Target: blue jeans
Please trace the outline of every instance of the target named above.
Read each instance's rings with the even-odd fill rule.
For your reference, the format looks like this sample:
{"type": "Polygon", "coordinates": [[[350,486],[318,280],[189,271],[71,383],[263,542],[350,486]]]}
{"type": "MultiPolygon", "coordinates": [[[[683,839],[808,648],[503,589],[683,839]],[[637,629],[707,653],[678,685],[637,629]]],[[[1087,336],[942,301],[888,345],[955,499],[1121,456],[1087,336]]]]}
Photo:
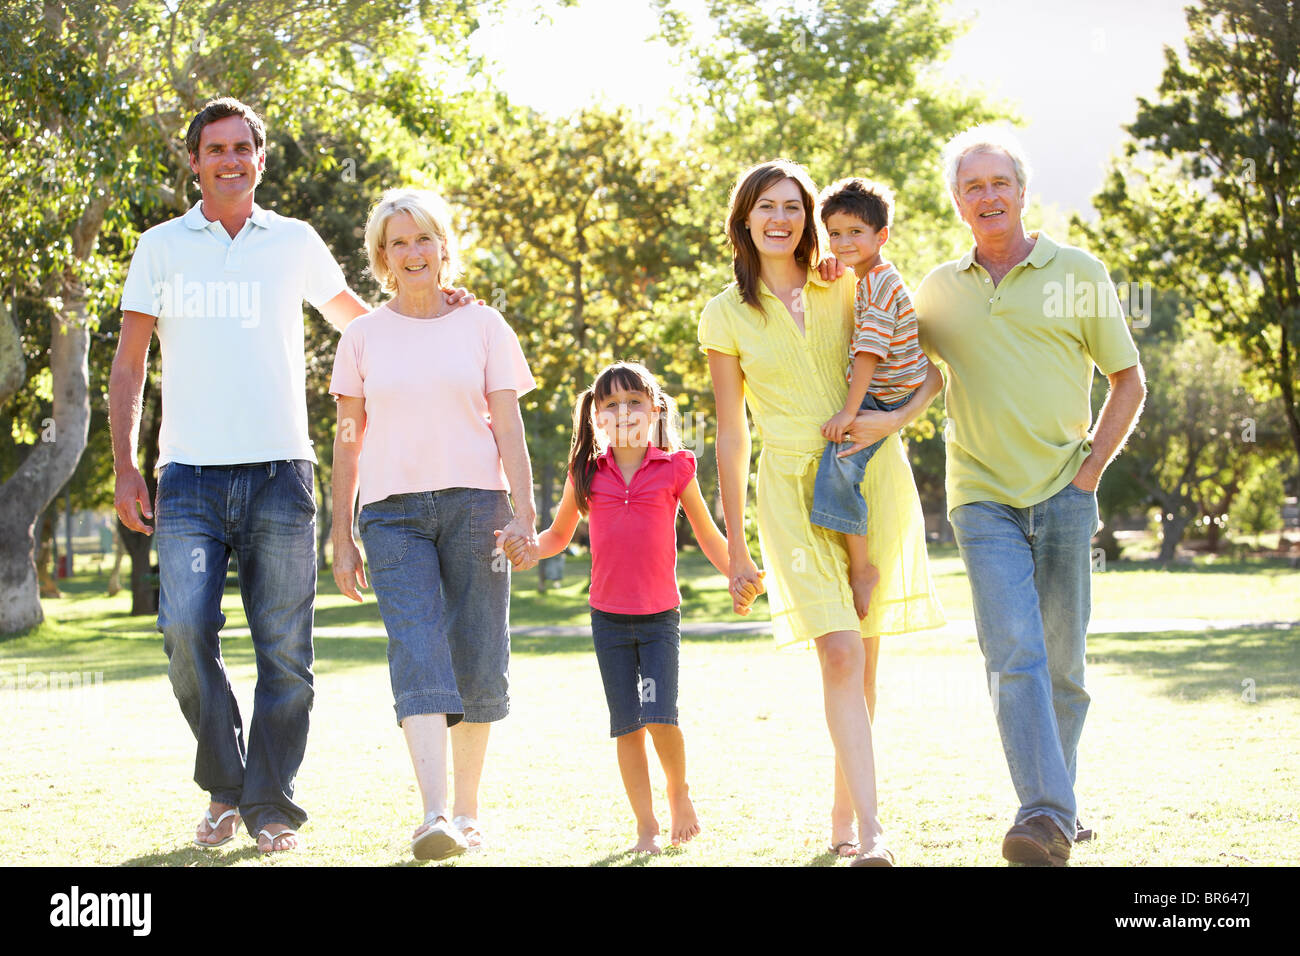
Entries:
{"type": "Polygon", "coordinates": [[[510,562],[502,555],[494,557],[495,531],[505,528],[513,516],[506,491],[471,488],[452,488],[429,492],[398,494],[364,505],[358,519],[372,584],[388,636],[388,658],[397,722],[418,714],[446,714],[449,727],[463,720],[484,723],[502,720],[509,711],[508,687],[510,562]]]}
{"type": "MultiPolygon", "coordinates": [[[[845,534],[866,535],[868,528],[868,508],[860,488],[868,463],[883,443],[882,439],[844,458],[837,457],[837,453],[851,447],[853,442],[827,443],[816,475],[810,521],[814,525],[845,534]]],[[[893,411],[905,405],[916,391],[894,402],[881,402],[869,394],[864,397],[860,410],[893,411]]]]}
{"type": "Polygon", "coordinates": [[[1024,509],[991,502],[976,502],[953,508],[950,518],[971,585],[978,638],[983,653],[998,729],[1020,806],[1015,822],[1046,814],[1073,843],[1077,813],[1074,791],[1077,747],[1090,699],[1084,685],[1086,633],[1090,614],[1091,539],[1099,524],[1096,496],[1070,483],[1049,499],[1024,509]]]}
{"type": "Polygon", "coordinates": [[[594,646],[610,714],[610,737],[617,737],[637,730],[649,723],[677,725],[680,634],[680,611],[676,608],[653,614],[641,615],[615,614],[591,608],[591,621],[594,646]]]}
{"type": "Polygon", "coordinates": [[[160,580],[159,630],[163,633],[173,691],[198,742],[194,779],[216,802],[237,805],[251,833],[274,822],[299,827],[308,817],[292,800],[295,778],[303,758],[314,694],[312,628],[316,581],[315,504],[312,463],[301,460],[230,466],[194,466],[171,462],[159,474],[156,507],[156,534],[160,580]],[[239,712],[221,656],[219,633],[226,620],[220,608],[231,552],[237,556],[240,587],[256,657],[258,674],[247,751],[239,712]]]}

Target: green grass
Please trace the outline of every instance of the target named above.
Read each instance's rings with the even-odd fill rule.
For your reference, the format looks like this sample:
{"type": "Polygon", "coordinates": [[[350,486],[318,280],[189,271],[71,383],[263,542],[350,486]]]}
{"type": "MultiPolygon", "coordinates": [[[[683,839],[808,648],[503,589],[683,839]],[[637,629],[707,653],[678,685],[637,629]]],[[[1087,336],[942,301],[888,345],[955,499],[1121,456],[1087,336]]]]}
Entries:
{"type": "MultiPolygon", "coordinates": [[[[0,762],[0,860],[9,865],[408,865],[405,842],[420,810],[403,738],[393,718],[383,638],[330,638],[317,641],[317,694],[308,753],[297,782],[298,799],[309,811],[306,852],[263,861],[246,835],[213,852],[188,846],[205,798],[191,782],[194,742],[170,694],[161,642],[151,619],[124,616],[125,596],[103,598],[92,574],[70,582],[68,599],[45,603],[51,620],[29,635],[0,643],[0,728],[6,742],[0,762]],[[40,691],[22,684],[54,672],[102,672],[102,684],[40,691]]],[[[598,671],[586,637],[517,637],[512,645],[512,715],[493,731],[481,796],[491,851],[451,865],[833,865],[825,854],[832,762],[814,653],[774,650],[766,636],[685,639],[682,654],[681,714],[694,796],[705,831],[690,847],[650,860],[623,855],[633,832],[615,761],[598,671]]],[[[1089,687],[1094,699],[1080,753],[1080,812],[1102,835],[1075,853],[1077,865],[1300,865],[1300,843],[1278,837],[1295,829],[1300,743],[1300,635],[1295,627],[1244,626],[1212,631],[1167,630],[1090,636],[1089,687]]],[[[911,865],[998,865],[1000,841],[1016,805],[983,683],[982,661],[974,638],[947,631],[884,639],[876,732],[882,818],[901,862],[911,865]]],[[[1204,618],[1295,621],[1300,572],[1273,566],[1195,568],[1168,572],[1114,566],[1095,578],[1098,618],[1204,618]]],[[[572,561],[564,587],[538,596],[532,574],[517,579],[514,623],[583,623],[582,579],[572,561]]],[[[698,574],[703,559],[686,554],[687,619],[724,620],[722,578],[698,574]]],[[[224,642],[232,680],[247,720],[255,673],[250,641],[236,636],[224,642]]],[[[951,618],[969,616],[956,556],[935,550],[934,571],[951,618]]],[[[373,602],[350,608],[323,577],[320,623],[376,622],[373,602]]],[[[235,591],[226,595],[230,626],[243,624],[235,591]]]]}

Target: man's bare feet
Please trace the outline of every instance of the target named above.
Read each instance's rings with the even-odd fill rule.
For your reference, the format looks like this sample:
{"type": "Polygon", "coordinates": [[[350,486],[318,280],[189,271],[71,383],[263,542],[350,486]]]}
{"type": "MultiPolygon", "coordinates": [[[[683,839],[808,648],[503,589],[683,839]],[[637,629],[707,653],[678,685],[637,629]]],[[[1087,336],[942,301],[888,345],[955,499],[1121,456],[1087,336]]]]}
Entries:
{"type": "Polygon", "coordinates": [[[298,836],[288,825],[281,823],[271,823],[260,830],[257,839],[259,852],[263,854],[291,851],[298,848],[298,836]]]}
{"type": "Polygon", "coordinates": [[[865,618],[869,610],[872,593],[880,580],[880,572],[873,566],[868,566],[862,569],[850,572],[850,583],[854,597],[855,609],[860,619],[865,618]]]}
{"type": "Polygon", "coordinates": [[[671,819],[671,844],[677,846],[689,841],[701,832],[701,827],[688,793],[685,789],[677,796],[669,796],[671,819]]]}
{"type": "Polygon", "coordinates": [[[236,833],[240,820],[237,808],[231,805],[212,801],[205,815],[198,824],[194,843],[205,846],[219,846],[229,841],[236,833]],[[210,819],[216,826],[208,825],[210,819]]]}

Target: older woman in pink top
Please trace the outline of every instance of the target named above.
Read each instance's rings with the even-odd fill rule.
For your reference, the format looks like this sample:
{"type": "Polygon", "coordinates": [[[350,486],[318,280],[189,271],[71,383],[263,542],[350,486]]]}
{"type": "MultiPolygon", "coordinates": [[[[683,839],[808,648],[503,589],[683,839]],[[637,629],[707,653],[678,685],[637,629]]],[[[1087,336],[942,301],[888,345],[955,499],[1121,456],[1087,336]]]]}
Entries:
{"type": "Polygon", "coordinates": [[[339,424],[334,448],[333,524],[334,576],[342,593],[359,602],[367,578],[352,531],[355,502],[361,500],[359,524],[372,582],[389,640],[388,653],[397,720],[406,738],[423,802],[424,822],[413,831],[412,851],[417,859],[442,859],[484,845],[477,821],[477,795],[490,724],[507,714],[509,563],[496,550],[495,531],[527,542],[515,569],[535,565],[537,550],[531,471],[517,398],[536,386],[515,335],[498,312],[483,305],[451,307],[445,291],[457,272],[455,243],[445,206],[435,193],[392,189],[374,206],[365,229],[371,271],[392,297],[382,306],[350,324],[340,340],[330,390],[337,398],[339,424]],[[455,773],[454,811],[447,809],[447,741],[449,728],[455,773]],[[515,488],[513,514],[507,492],[515,488]]]}

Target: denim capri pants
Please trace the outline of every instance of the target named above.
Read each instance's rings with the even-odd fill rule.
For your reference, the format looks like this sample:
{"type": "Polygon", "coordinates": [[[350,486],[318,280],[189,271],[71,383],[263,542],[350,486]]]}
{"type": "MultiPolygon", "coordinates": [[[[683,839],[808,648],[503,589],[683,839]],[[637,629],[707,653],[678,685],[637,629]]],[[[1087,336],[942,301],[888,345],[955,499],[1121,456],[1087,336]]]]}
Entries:
{"type": "MultiPolygon", "coordinates": [[[[860,489],[869,462],[885,440],[880,440],[850,455],[840,458],[836,456],[838,452],[852,447],[852,442],[827,442],[815,477],[813,503],[810,512],[810,521],[814,525],[844,534],[866,535],[868,530],[868,507],[860,489]]],[[[869,394],[864,397],[859,410],[893,411],[908,403],[915,393],[915,389],[895,402],[882,402],[869,394]]]]}
{"type": "Polygon", "coordinates": [[[593,639],[610,715],[610,737],[617,737],[633,732],[649,723],[678,725],[677,699],[680,639],[680,610],[675,608],[654,614],[640,615],[614,614],[591,608],[591,619],[593,639]]]}
{"type": "Polygon", "coordinates": [[[359,523],[372,585],[388,636],[388,662],[398,724],[411,715],[445,713],[449,727],[463,720],[480,723],[501,720],[508,712],[509,615],[510,563],[504,556],[493,557],[496,530],[505,528],[513,514],[505,491],[468,488],[452,488],[435,491],[393,495],[362,507],[359,523]]]}

